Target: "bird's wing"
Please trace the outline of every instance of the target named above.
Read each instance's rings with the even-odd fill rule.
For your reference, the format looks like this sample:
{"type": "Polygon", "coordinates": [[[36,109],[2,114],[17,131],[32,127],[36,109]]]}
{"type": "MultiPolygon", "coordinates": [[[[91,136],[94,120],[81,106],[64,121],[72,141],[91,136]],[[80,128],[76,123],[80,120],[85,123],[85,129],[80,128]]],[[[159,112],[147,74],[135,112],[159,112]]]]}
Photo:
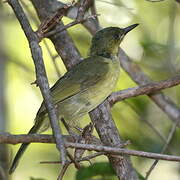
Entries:
{"type": "Polygon", "coordinates": [[[100,80],[102,79],[104,75],[108,72],[108,60],[105,58],[97,56],[93,56],[95,57],[90,57],[85,59],[80,63],[72,68],[72,70],[68,71],[64,76],[57,81],[51,89],[51,93],[53,100],[54,104],[55,104],[64,100],[74,95],[87,89],[95,84],[100,80]]]}

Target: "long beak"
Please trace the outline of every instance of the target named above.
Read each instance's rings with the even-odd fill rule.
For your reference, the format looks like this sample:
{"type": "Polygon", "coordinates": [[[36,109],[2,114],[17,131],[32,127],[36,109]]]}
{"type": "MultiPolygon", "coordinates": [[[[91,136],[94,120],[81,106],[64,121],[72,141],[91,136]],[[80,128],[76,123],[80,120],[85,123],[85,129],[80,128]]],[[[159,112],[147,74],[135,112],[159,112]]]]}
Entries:
{"type": "Polygon", "coordinates": [[[140,24],[134,24],[132,25],[131,25],[123,29],[124,31],[124,35],[126,35],[126,34],[140,24]]]}

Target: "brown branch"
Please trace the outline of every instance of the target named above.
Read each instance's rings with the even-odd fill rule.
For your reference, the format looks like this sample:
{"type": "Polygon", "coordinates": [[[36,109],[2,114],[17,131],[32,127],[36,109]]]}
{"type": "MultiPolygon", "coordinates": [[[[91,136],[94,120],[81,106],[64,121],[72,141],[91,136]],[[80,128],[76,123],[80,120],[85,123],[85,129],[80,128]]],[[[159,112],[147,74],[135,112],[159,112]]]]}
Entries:
{"type": "MultiPolygon", "coordinates": [[[[106,146],[95,145],[91,144],[87,144],[71,143],[65,143],[67,148],[75,148],[75,147],[80,149],[84,149],[92,151],[92,150],[95,151],[102,152],[102,151],[110,154],[114,154],[121,155],[122,161],[123,159],[122,154],[126,155],[130,155],[134,156],[143,157],[154,159],[164,160],[171,161],[175,161],[180,162],[180,156],[167,155],[155,153],[145,152],[143,151],[129,150],[122,148],[118,148],[106,146]]],[[[114,157],[118,158],[118,156],[116,156],[114,157]]]]}
{"type": "MultiPolygon", "coordinates": [[[[95,109],[89,113],[92,121],[95,125],[97,131],[103,144],[107,146],[110,146],[119,147],[122,143],[123,142],[112,118],[110,111],[110,107],[108,102],[106,101],[100,105],[95,109]]],[[[116,172],[118,178],[124,180],[128,179],[132,179],[134,180],[138,179],[136,174],[133,168],[130,160],[128,156],[122,156],[124,155],[118,156],[108,155],[107,157],[114,168],[116,172]]]]}
{"type": "MultiPolygon", "coordinates": [[[[11,144],[15,145],[21,143],[32,143],[30,142],[37,143],[55,143],[55,141],[52,135],[48,135],[44,134],[43,135],[39,134],[32,134],[13,135],[9,133],[0,133],[0,144],[11,144]]],[[[63,138],[65,141],[74,142],[75,142],[75,139],[70,136],[64,136],[63,134],[63,138]]]]}
{"type": "Polygon", "coordinates": [[[79,0],[78,5],[79,3],[78,10],[76,20],[78,20],[78,21],[83,19],[86,12],[93,4],[94,2],[93,1],[95,0],[79,0]]]}
{"type": "Polygon", "coordinates": [[[65,175],[65,173],[70,164],[71,163],[66,163],[62,168],[60,171],[60,173],[57,179],[58,180],[62,180],[64,175],[65,175]]]}
{"type": "MultiPolygon", "coordinates": [[[[124,148],[124,144],[121,144],[118,148],[116,147],[105,146],[94,144],[87,144],[73,143],[73,138],[69,136],[64,136],[65,139],[64,140],[66,148],[75,148],[84,149],[92,151],[104,152],[115,155],[122,155],[122,154],[149,158],[163,160],[171,161],[175,161],[180,162],[180,156],[166,155],[155,153],[146,152],[142,151],[130,150],[122,148],[119,148],[123,146],[124,148]]],[[[53,136],[49,135],[41,135],[37,134],[31,135],[13,135],[6,133],[1,133],[0,136],[0,143],[12,144],[23,143],[32,142],[30,143],[36,142],[51,143],[53,142],[53,136]]],[[[118,158],[118,156],[114,156],[117,158],[118,158]]]]}
{"type": "MultiPolygon", "coordinates": [[[[83,157],[80,159],[75,160],[78,162],[85,161],[89,161],[89,160],[97,157],[103,155],[107,154],[103,152],[99,152],[92,154],[88,156],[83,157]]],[[[60,164],[63,162],[59,161],[41,161],[40,164],[60,164]]]]}
{"type": "Polygon", "coordinates": [[[158,82],[155,82],[151,83],[138,87],[130,88],[116,92],[112,93],[108,99],[108,100],[112,105],[119,101],[121,101],[128,98],[135,97],[141,95],[147,95],[151,94],[151,95],[156,92],[161,90],[175,86],[179,84],[180,84],[180,75],[178,75],[169,79],[158,82]]]}
{"type": "Polygon", "coordinates": [[[49,85],[46,73],[42,56],[42,50],[40,46],[39,45],[39,39],[36,34],[31,27],[29,22],[21,6],[17,0],[8,0],[9,5],[11,6],[23,30],[27,38],[31,52],[35,67],[36,71],[36,76],[38,84],[40,88],[49,117],[51,124],[51,125],[53,132],[54,137],[55,135],[57,149],[61,152],[61,158],[64,163],[66,158],[65,153],[65,149],[63,141],[61,140],[62,138],[61,130],[59,126],[55,108],[52,102],[52,98],[51,98],[49,89],[49,85]]]}

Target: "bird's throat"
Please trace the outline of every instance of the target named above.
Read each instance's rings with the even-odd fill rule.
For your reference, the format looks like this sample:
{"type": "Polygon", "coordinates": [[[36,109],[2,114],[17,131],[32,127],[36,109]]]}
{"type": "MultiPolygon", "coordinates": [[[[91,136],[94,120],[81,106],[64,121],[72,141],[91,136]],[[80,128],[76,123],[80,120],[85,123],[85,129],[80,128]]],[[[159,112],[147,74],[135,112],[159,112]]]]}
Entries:
{"type": "Polygon", "coordinates": [[[105,47],[101,46],[97,47],[95,46],[93,46],[91,47],[90,56],[100,56],[106,58],[114,59],[114,57],[117,57],[118,53],[118,46],[116,47],[105,47]]]}

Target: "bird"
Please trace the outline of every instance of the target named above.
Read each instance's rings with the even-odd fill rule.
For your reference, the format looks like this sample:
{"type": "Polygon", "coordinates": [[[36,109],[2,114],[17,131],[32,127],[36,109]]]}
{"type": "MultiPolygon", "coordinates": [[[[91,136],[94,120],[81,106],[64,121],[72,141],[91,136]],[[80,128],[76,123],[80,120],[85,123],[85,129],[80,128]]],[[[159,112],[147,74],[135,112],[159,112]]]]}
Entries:
{"type": "MultiPolygon", "coordinates": [[[[92,39],[91,43],[89,56],[73,67],[62,76],[50,89],[50,93],[52,97],[53,103],[56,107],[58,118],[63,118],[70,127],[74,124],[79,121],[81,117],[82,117],[95,108],[105,100],[112,92],[115,86],[119,76],[120,69],[120,65],[118,55],[119,46],[126,34],[136,27],[139,24],[134,24],[124,28],[114,27],[107,27],[96,32],[92,39]]],[[[47,112],[43,101],[36,115],[35,120],[34,126],[30,130],[28,134],[40,133],[46,130],[50,127],[50,123],[47,112]]],[[[11,166],[9,170],[9,174],[13,173],[19,163],[19,161],[22,156],[30,143],[23,143],[16,154],[11,166]]]]}

